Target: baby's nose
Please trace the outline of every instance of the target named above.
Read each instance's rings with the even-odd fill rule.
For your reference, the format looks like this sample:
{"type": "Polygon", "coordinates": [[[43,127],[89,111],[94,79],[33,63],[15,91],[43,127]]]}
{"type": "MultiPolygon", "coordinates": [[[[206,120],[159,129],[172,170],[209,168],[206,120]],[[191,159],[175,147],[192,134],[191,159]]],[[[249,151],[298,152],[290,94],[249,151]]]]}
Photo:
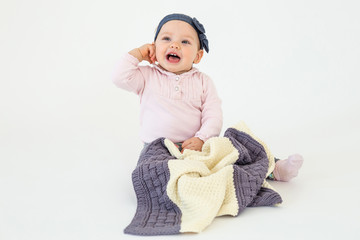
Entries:
{"type": "Polygon", "coordinates": [[[178,43],[174,42],[173,42],[170,47],[171,48],[180,49],[180,47],[178,43]]]}

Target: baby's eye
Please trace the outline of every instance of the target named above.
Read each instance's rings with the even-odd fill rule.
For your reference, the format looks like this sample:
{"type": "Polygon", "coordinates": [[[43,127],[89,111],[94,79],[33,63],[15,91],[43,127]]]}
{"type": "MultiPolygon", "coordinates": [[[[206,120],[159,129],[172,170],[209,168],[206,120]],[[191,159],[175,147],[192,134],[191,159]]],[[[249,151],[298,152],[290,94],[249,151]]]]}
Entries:
{"type": "Polygon", "coordinates": [[[163,37],[162,40],[169,41],[171,39],[168,37],[163,37]]]}
{"type": "Polygon", "coordinates": [[[185,44],[189,44],[191,43],[187,40],[183,40],[182,43],[185,44]]]}

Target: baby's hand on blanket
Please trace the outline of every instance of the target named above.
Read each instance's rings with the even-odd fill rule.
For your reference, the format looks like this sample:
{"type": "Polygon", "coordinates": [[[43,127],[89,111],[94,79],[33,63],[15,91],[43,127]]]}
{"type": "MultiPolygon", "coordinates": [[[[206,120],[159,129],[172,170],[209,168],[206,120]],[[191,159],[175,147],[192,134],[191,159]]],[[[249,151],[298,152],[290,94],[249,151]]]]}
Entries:
{"type": "Polygon", "coordinates": [[[185,149],[189,149],[197,151],[201,151],[202,149],[202,147],[204,143],[200,138],[196,137],[192,137],[192,138],[185,140],[182,145],[183,150],[185,149]]]}

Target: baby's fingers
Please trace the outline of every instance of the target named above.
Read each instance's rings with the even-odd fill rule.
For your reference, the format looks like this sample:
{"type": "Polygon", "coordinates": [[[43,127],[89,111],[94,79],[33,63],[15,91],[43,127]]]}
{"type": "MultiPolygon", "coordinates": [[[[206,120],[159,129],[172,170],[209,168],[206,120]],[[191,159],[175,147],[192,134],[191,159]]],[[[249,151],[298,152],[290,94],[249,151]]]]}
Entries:
{"type": "Polygon", "coordinates": [[[155,63],[156,58],[155,55],[156,54],[149,54],[149,57],[150,63],[155,63]]]}
{"type": "Polygon", "coordinates": [[[153,44],[149,46],[149,57],[151,61],[151,63],[155,63],[156,59],[155,47],[153,44]]]}
{"type": "Polygon", "coordinates": [[[156,56],[156,54],[154,54],[151,58],[151,59],[153,62],[154,63],[157,61],[156,56]]]}
{"type": "Polygon", "coordinates": [[[151,55],[149,56],[154,55],[155,51],[155,49],[153,45],[151,44],[149,44],[148,47],[149,55],[151,55]]]}
{"type": "Polygon", "coordinates": [[[187,147],[191,142],[189,139],[187,140],[185,140],[182,145],[182,148],[187,148],[187,147]]]}

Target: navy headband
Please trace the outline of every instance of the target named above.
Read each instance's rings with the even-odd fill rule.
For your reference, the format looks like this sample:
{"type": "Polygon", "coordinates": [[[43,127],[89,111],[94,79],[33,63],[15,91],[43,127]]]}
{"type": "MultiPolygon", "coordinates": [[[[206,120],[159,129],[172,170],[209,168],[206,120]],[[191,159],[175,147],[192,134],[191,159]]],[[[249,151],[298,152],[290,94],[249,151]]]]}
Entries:
{"type": "Polygon", "coordinates": [[[197,32],[200,43],[200,49],[205,49],[206,52],[209,52],[209,44],[205,34],[205,29],[203,25],[195,18],[192,18],[186,15],[182,14],[171,14],[166,16],[160,21],[160,22],[157,28],[154,40],[155,41],[163,25],[169,21],[174,20],[178,20],[186,22],[192,26],[196,31],[197,32]]]}

